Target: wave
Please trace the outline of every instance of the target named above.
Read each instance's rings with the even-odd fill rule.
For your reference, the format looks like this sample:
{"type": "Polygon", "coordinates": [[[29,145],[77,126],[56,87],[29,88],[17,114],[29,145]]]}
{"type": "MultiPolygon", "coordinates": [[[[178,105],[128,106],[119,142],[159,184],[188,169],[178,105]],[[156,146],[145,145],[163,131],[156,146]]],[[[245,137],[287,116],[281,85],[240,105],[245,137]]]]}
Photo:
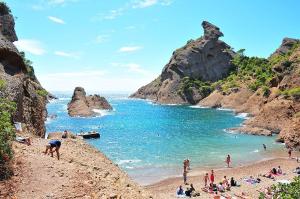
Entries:
{"type": "Polygon", "coordinates": [[[244,119],[249,119],[250,118],[248,113],[239,113],[234,117],[236,117],[244,119]]]}
{"type": "Polygon", "coordinates": [[[141,162],[141,160],[139,159],[127,159],[123,160],[119,160],[117,163],[118,165],[129,164],[141,162]]]}
{"type": "Polygon", "coordinates": [[[68,99],[68,101],[72,99],[69,97],[61,97],[63,98],[58,98],[58,100],[63,101],[67,101],[68,99]]]}
{"type": "Polygon", "coordinates": [[[224,129],[222,130],[226,133],[233,134],[238,134],[238,132],[233,130],[228,129],[224,129]]]}
{"type": "Polygon", "coordinates": [[[188,107],[192,108],[201,109],[207,109],[211,107],[207,107],[198,105],[193,105],[188,107]]]}
{"type": "Polygon", "coordinates": [[[250,152],[253,153],[258,153],[260,151],[257,149],[253,151],[250,152]]]}
{"type": "Polygon", "coordinates": [[[224,111],[235,111],[233,109],[227,108],[217,108],[217,110],[224,111]]]}
{"type": "Polygon", "coordinates": [[[105,110],[97,109],[93,109],[92,111],[100,115],[96,116],[97,117],[101,117],[109,115],[112,115],[114,113],[110,110],[107,110],[103,109],[105,110]]]}

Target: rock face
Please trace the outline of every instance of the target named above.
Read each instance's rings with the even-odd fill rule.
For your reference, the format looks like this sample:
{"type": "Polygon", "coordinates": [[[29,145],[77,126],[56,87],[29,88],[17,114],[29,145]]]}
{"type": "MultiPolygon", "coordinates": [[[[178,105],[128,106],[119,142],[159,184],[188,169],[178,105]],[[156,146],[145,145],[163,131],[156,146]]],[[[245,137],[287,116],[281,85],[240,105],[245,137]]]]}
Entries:
{"type": "Polygon", "coordinates": [[[112,110],[111,106],[105,98],[98,95],[94,95],[86,96],[86,93],[83,87],[76,87],[73,94],[72,98],[68,105],[68,114],[73,117],[76,116],[84,117],[88,117],[98,115],[94,110],[95,109],[99,109],[112,110]]]}
{"type": "Polygon", "coordinates": [[[270,82],[269,96],[264,96],[262,89],[259,89],[255,92],[251,91],[246,87],[239,88],[234,92],[226,93],[216,90],[207,97],[198,103],[200,106],[213,107],[222,107],[234,109],[238,113],[245,112],[250,113],[252,117],[244,122],[243,127],[232,129],[235,131],[258,135],[265,135],[278,134],[278,140],[286,143],[287,146],[298,148],[300,147],[300,66],[300,40],[296,39],[284,38],[280,47],[270,56],[269,61],[276,56],[287,56],[285,60],[275,64],[273,67],[275,73],[274,77],[270,82]],[[293,94],[283,95],[281,91],[289,91],[293,90],[293,94]],[[275,84],[272,80],[276,79],[275,84]]]}
{"type": "Polygon", "coordinates": [[[214,82],[227,76],[232,67],[231,60],[235,54],[231,49],[231,47],[224,42],[217,39],[224,34],[215,26],[208,22],[204,21],[202,24],[204,31],[204,36],[199,38],[196,40],[191,40],[184,46],[174,52],[168,64],[164,68],[161,74],[158,78],[147,85],[142,87],[135,93],[130,96],[136,98],[148,99],[153,100],[159,103],[174,103],[183,104],[187,103],[194,104],[198,102],[208,94],[199,91],[198,87],[192,86],[189,90],[189,92],[180,92],[180,88],[182,87],[182,82],[183,78],[189,78],[193,80],[197,80],[214,82]]]}
{"type": "Polygon", "coordinates": [[[16,112],[13,118],[13,122],[20,122],[25,124],[25,130],[39,136],[44,136],[46,132],[44,122],[47,116],[46,105],[47,100],[45,96],[40,96],[38,91],[43,89],[39,82],[34,80],[29,77],[27,69],[22,56],[12,42],[16,41],[18,39],[14,29],[14,17],[8,12],[4,12],[0,9],[0,22],[1,26],[0,37],[0,78],[4,83],[4,87],[0,89],[0,97],[6,98],[15,102],[16,102],[17,108],[16,112]]]}

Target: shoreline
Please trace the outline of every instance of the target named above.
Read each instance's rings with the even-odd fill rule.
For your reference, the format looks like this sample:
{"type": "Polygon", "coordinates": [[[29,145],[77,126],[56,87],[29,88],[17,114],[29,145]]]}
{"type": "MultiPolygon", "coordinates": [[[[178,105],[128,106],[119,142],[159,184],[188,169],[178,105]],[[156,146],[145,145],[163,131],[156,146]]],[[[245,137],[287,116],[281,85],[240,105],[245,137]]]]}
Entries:
{"type": "MultiPolygon", "coordinates": [[[[202,195],[196,198],[211,198],[215,195],[203,192],[200,188],[204,187],[203,178],[205,173],[208,172],[209,173],[211,169],[214,169],[216,176],[216,182],[220,182],[225,174],[229,180],[232,176],[243,186],[239,187],[235,187],[230,191],[226,191],[226,193],[232,195],[236,194],[241,195],[242,191],[251,198],[258,198],[259,194],[257,190],[261,190],[277,182],[261,176],[259,176],[269,172],[270,169],[279,167],[280,165],[286,175],[276,177],[276,180],[287,180],[291,181],[297,175],[292,172],[297,166],[300,166],[300,163],[296,163],[296,157],[300,156],[299,152],[293,154],[294,159],[289,159],[280,155],[258,161],[246,165],[229,168],[217,168],[203,169],[196,168],[191,171],[188,175],[188,183],[192,183],[197,191],[202,195]],[[249,185],[241,179],[251,176],[262,179],[261,183],[254,185],[249,185]]],[[[172,177],[149,185],[143,186],[146,190],[154,194],[154,198],[175,198],[175,192],[179,185],[182,185],[184,189],[190,185],[184,186],[182,177],[172,177]]]]}

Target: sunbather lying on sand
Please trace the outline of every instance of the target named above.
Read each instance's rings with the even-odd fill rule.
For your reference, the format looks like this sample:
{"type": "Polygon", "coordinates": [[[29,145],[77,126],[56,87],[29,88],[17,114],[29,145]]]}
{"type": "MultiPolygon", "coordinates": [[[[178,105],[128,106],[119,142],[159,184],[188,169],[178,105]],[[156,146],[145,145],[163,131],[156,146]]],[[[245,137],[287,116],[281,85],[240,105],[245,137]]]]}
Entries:
{"type": "Polygon", "coordinates": [[[46,145],[46,149],[45,152],[42,152],[47,155],[49,150],[50,153],[52,158],[53,157],[53,153],[55,150],[57,155],[58,161],[60,157],[59,151],[61,144],[62,143],[58,140],[52,140],[46,145]],[[54,151],[53,150],[54,148],[54,151]]]}
{"type": "Polygon", "coordinates": [[[24,137],[26,138],[19,136],[17,136],[16,139],[17,142],[27,144],[28,146],[31,145],[31,139],[28,137],[24,137]]]}

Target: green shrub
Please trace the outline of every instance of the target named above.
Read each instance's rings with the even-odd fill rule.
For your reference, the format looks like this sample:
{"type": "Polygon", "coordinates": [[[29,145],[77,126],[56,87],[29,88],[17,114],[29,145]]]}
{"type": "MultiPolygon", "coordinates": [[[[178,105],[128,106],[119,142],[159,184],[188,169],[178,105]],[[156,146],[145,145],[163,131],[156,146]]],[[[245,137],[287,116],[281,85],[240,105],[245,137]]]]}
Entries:
{"type": "Polygon", "coordinates": [[[290,89],[282,91],[281,90],[281,94],[286,96],[299,97],[300,97],[300,87],[295,87],[290,89]]]}
{"type": "Polygon", "coordinates": [[[209,82],[204,82],[198,79],[194,79],[189,77],[186,77],[182,78],[179,86],[179,90],[177,92],[178,94],[183,95],[187,94],[189,93],[190,95],[193,90],[194,89],[198,90],[202,95],[207,96],[212,92],[213,88],[211,83],[209,82]]]}
{"type": "Polygon", "coordinates": [[[46,97],[48,94],[48,92],[44,89],[38,89],[37,91],[36,89],[36,93],[40,96],[42,97],[46,97]]]}
{"type": "Polygon", "coordinates": [[[0,90],[3,90],[4,89],[6,85],[6,81],[2,79],[0,79],[0,90]]]}
{"type": "Polygon", "coordinates": [[[30,60],[26,58],[25,52],[21,51],[20,54],[24,62],[27,69],[27,73],[30,78],[34,80],[35,80],[35,74],[33,66],[33,62],[30,60]]]}
{"type": "Polygon", "coordinates": [[[12,122],[11,117],[12,119],[12,115],[16,109],[16,104],[4,98],[0,98],[0,180],[5,179],[10,175],[10,172],[8,167],[9,161],[12,157],[13,155],[12,146],[12,141],[14,140],[15,136],[14,128],[12,122]]]}

